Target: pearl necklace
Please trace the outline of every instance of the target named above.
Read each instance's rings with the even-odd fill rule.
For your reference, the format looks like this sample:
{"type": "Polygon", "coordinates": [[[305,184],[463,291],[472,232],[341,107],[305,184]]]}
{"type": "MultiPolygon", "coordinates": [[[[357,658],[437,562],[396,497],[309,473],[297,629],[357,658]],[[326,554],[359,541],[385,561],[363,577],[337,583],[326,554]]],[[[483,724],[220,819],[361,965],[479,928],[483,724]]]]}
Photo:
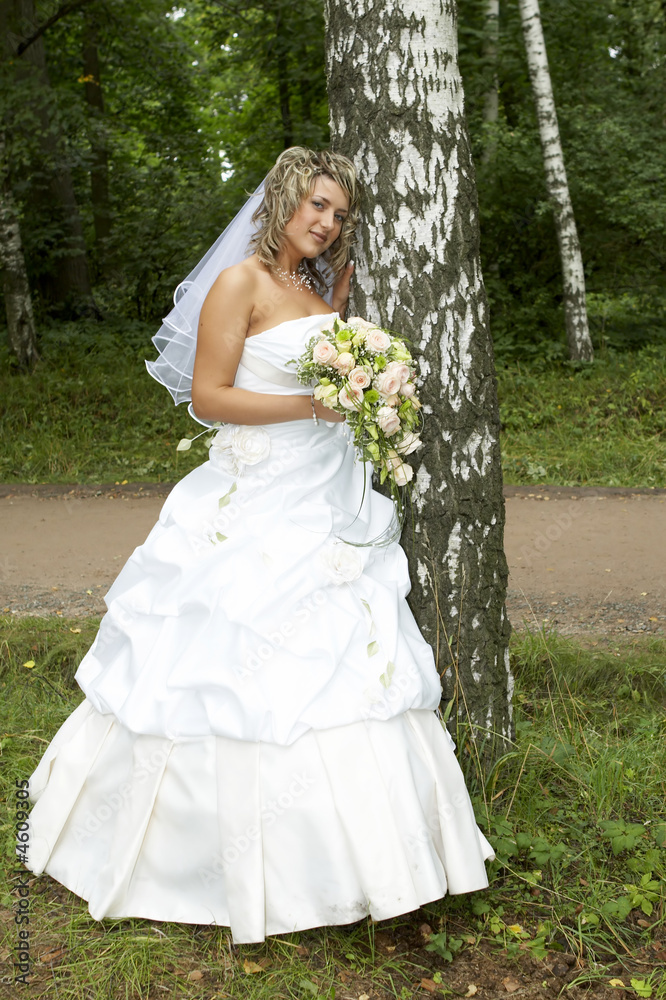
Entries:
{"type": "Polygon", "coordinates": [[[296,289],[307,289],[312,292],[314,291],[314,283],[312,278],[302,263],[300,263],[296,275],[291,272],[276,265],[274,266],[273,271],[282,281],[291,283],[296,289]]]}

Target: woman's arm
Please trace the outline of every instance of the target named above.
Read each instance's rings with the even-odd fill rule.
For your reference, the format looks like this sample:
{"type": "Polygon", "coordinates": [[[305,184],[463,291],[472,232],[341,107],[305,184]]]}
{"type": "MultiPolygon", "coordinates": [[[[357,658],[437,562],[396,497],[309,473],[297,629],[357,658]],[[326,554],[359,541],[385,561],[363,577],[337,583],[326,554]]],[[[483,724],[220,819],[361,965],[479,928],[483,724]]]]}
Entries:
{"type": "MultiPolygon", "coordinates": [[[[312,407],[310,395],[296,395],[290,396],[259,393],[234,387],[233,383],[244,346],[256,292],[256,278],[249,269],[239,265],[222,272],[210,290],[201,309],[192,384],[192,402],[195,413],[200,419],[248,425],[257,425],[312,418],[312,407]]],[[[315,400],[315,413],[327,422],[345,419],[315,400]]]]}

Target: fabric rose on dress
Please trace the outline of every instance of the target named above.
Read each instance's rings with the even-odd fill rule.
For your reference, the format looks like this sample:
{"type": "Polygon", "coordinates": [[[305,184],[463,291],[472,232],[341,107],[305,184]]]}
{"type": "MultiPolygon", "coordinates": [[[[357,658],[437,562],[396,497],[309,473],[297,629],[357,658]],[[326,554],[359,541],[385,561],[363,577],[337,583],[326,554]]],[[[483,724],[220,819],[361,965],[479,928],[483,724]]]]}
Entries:
{"type": "Polygon", "coordinates": [[[385,370],[376,376],[374,380],[374,386],[381,395],[387,397],[398,393],[401,387],[401,382],[399,377],[394,371],[385,370]]]}
{"type": "Polygon", "coordinates": [[[373,353],[384,353],[391,345],[391,339],[389,335],[377,327],[373,327],[366,332],[365,337],[365,344],[367,349],[373,353]]]}
{"type": "Polygon", "coordinates": [[[349,373],[348,380],[354,390],[362,390],[368,387],[371,382],[371,377],[366,368],[358,366],[353,368],[349,373]]]}
{"type": "Polygon", "coordinates": [[[225,425],[216,434],[212,441],[209,452],[209,457],[212,465],[219,470],[232,475],[239,475],[243,474],[245,466],[257,464],[267,458],[270,452],[271,444],[270,436],[264,428],[257,426],[235,425],[225,425]]]}
{"type": "Polygon", "coordinates": [[[355,364],[355,360],[353,355],[347,351],[342,351],[332,363],[332,366],[342,374],[344,375],[351,371],[355,364]]]}
{"type": "Polygon", "coordinates": [[[377,411],[376,416],[377,424],[387,437],[394,435],[400,428],[401,424],[400,417],[395,409],[389,406],[382,406],[377,411]]]}
{"type": "Polygon", "coordinates": [[[327,365],[332,365],[338,355],[336,348],[327,339],[322,339],[315,344],[313,351],[313,358],[316,363],[327,365]]]}
{"type": "Polygon", "coordinates": [[[361,403],[363,398],[363,391],[360,389],[356,390],[351,387],[348,389],[344,387],[339,391],[338,398],[339,403],[345,408],[351,410],[357,409],[361,403]]]}
{"type": "Polygon", "coordinates": [[[341,541],[335,541],[324,547],[320,554],[320,559],[326,574],[334,584],[339,585],[353,581],[359,578],[363,571],[363,558],[358,548],[341,541]]]}

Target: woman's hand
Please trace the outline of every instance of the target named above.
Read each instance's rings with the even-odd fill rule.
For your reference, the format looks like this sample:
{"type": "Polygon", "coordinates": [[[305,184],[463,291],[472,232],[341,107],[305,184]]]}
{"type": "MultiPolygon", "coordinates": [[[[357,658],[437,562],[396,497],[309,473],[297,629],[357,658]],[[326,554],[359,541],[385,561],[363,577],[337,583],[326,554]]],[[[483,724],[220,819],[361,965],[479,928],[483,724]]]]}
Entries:
{"type": "Polygon", "coordinates": [[[323,403],[319,400],[314,400],[314,410],[318,418],[328,422],[343,422],[346,418],[346,416],[323,405],[323,403]]]}
{"type": "Polygon", "coordinates": [[[349,262],[333,286],[332,305],[333,310],[339,313],[340,317],[345,320],[350,291],[350,282],[354,269],[354,262],[349,262]]]}

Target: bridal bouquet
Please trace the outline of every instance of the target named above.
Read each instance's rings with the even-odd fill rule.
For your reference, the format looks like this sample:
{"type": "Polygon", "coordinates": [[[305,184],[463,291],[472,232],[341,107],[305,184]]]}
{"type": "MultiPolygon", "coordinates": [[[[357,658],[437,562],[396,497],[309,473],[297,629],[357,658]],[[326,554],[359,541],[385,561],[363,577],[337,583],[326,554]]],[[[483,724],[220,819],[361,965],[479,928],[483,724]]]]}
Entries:
{"type": "Polygon", "coordinates": [[[304,384],[315,384],[314,397],[336,412],[345,414],[354,442],[364,461],[371,461],[378,468],[382,484],[388,476],[391,486],[405,486],[413,478],[413,468],[403,459],[421,446],[418,430],[421,422],[421,405],[416,395],[412,357],[404,342],[383,329],[356,316],[346,321],[336,319],[309,341],[305,351],[296,362],[299,381],[304,384]]]}

